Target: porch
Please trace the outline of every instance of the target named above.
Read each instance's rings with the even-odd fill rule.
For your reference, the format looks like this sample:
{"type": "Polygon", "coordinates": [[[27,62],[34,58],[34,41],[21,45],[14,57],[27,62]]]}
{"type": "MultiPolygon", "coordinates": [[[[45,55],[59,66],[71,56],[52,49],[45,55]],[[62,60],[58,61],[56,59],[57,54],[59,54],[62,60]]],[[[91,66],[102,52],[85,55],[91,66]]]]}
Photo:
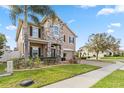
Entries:
{"type": "Polygon", "coordinates": [[[38,56],[42,59],[47,58],[51,58],[49,57],[54,58],[59,58],[57,57],[61,58],[61,45],[57,44],[50,44],[47,42],[42,42],[44,43],[39,42],[31,41],[29,43],[29,56],[33,58],[36,58],[34,57],[38,56]]]}

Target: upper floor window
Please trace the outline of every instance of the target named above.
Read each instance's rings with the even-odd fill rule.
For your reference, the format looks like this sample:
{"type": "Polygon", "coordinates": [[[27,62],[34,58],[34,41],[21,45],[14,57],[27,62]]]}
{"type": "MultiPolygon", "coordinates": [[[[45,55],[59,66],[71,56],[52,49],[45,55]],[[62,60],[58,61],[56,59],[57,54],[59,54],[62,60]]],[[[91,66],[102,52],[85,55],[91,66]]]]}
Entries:
{"type": "Polygon", "coordinates": [[[30,36],[32,36],[34,38],[40,38],[41,33],[39,28],[38,27],[30,26],[30,36]]]}
{"type": "Polygon", "coordinates": [[[37,38],[38,38],[39,34],[38,36],[38,28],[34,27],[32,29],[32,37],[37,38]]]}
{"type": "Polygon", "coordinates": [[[54,36],[59,36],[59,27],[55,25],[53,26],[52,27],[52,32],[54,36]]]}
{"type": "Polygon", "coordinates": [[[70,37],[69,35],[69,43],[74,43],[75,39],[74,41],[74,37],[70,37]]]}

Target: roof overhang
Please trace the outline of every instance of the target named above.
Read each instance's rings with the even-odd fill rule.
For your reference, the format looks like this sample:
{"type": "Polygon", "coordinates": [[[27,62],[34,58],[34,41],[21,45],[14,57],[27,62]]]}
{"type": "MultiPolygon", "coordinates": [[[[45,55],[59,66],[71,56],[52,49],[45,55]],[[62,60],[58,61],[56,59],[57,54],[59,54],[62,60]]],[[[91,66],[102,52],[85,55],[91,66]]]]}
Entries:
{"type": "Polygon", "coordinates": [[[50,41],[40,39],[34,38],[29,38],[29,41],[33,43],[46,44],[50,41]]]}

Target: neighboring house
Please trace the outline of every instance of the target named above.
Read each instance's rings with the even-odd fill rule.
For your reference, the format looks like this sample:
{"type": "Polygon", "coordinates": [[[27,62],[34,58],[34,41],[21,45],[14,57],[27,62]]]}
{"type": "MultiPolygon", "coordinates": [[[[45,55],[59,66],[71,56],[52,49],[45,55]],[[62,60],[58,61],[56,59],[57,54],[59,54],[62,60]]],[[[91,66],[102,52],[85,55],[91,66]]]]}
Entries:
{"type": "Polygon", "coordinates": [[[2,50],[5,54],[5,52],[9,52],[13,50],[10,49],[10,46],[4,45],[2,50]]]}
{"type": "MultiPolygon", "coordinates": [[[[74,32],[69,29],[69,28],[60,18],[56,17],[56,19],[55,19],[53,24],[52,21],[50,18],[46,17],[44,17],[40,24],[40,26],[37,25],[32,23],[28,23],[28,55],[32,57],[35,57],[37,55],[40,57],[57,57],[66,58],[66,60],[73,59],[75,50],[76,42],[76,37],[77,37],[74,32]]],[[[19,23],[16,35],[17,49],[23,55],[25,54],[24,41],[24,26],[23,21],[20,20],[19,23]]]]}
{"type": "Polygon", "coordinates": [[[7,51],[9,52],[5,52],[0,58],[0,62],[5,62],[9,60],[15,59],[16,58],[20,58],[21,56],[20,52],[18,51],[7,51]]]}
{"type": "Polygon", "coordinates": [[[21,55],[19,51],[12,51],[10,48],[10,46],[7,46],[5,44],[2,50],[4,52],[0,57],[0,62],[5,62],[12,59],[21,57],[21,55]]]}
{"type": "MultiPolygon", "coordinates": [[[[89,50],[85,47],[81,47],[78,51],[79,55],[79,57],[96,57],[96,53],[94,52],[87,51],[89,50]]],[[[99,53],[99,57],[110,56],[114,55],[112,54],[114,53],[110,50],[105,50],[107,51],[101,52],[99,53]]]]}

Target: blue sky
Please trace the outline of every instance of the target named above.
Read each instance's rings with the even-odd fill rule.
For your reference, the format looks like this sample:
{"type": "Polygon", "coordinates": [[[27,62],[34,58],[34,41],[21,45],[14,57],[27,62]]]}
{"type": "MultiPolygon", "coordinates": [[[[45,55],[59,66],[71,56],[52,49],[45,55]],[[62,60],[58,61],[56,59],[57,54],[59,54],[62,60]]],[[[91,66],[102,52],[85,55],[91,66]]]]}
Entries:
{"type": "MultiPolygon", "coordinates": [[[[124,50],[124,20],[123,22],[124,16],[124,6],[101,6],[91,5],[71,6],[67,6],[61,5],[63,6],[52,6],[52,7],[60,18],[69,26],[71,30],[75,32],[78,37],[77,40],[76,49],[78,49],[86,43],[89,35],[93,34],[91,33],[96,33],[105,32],[114,36],[119,39],[121,39],[121,46],[124,50]]],[[[9,17],[9,11],[8,7],[4,6],[0,6],[0,32],[5,34],[7,38],[7,45],[11,46],[12,50],[15,46],[16,47],[15,37],[16,35],[16,26],[13,26],[9,17]]]]}

